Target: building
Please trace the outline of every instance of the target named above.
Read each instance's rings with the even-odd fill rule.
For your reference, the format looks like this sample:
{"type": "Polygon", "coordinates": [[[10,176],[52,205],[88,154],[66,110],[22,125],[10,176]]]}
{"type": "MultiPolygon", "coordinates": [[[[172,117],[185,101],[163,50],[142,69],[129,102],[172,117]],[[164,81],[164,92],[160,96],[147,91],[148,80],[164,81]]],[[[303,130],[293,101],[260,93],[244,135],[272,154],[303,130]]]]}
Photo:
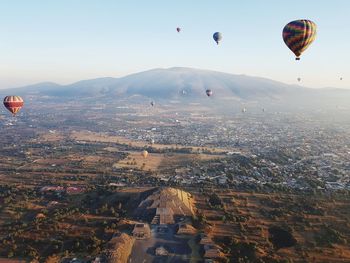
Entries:
{"type": "Polygon", "coordinates": [[[152,194],[142,201],[136,211],[136,213],[139,217],[149,221],[153,225],[159,225],[174,224],[178,222],[182,219],[186,217],[192,217],[194,213],[193,204],[193,200],[191,194],[181,190],[172,188],[162,188],[152,194]]]}
{"type": "Polygon", "coordinates": [[[151,234],[151,231],[149,225],[145,223],[139,223],[135,224],[135,225],[132,233],[134,238],[139,239],[146,239],[150,238],[151,234]]]}
{"type": "Polygon", "coordinates": [[[183,223],[178,225],[178,229],[176,233],[179,235],[194,235],[198,232],[197,231],[192,225],[188,224],[185,224],[183,223]]]}
{"type": "Polygon", "coordinates": [[[155,255],[158,256],[167,256],[169,254],[167,250],[162,246],[158,247],[157,247],[155,251],[155,255]]]}

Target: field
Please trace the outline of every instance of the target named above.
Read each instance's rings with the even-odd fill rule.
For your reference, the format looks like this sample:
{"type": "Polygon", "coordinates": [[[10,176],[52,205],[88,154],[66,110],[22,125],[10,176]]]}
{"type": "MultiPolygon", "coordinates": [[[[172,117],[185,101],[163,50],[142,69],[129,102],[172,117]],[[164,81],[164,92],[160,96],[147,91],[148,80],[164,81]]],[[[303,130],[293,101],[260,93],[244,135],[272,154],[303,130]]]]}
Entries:
{"type": "MultiPolygon", "coordinates": [[[[186,219],[198,230],[196,235],[191,236],[191,247],[195,247],[196,257],[204,257],[203,249],[198,241],[200,234],[208,234],[224,255],[229,262],[350,262],[350,199],[347,190],[330,191],[317,178],[309,182],[313,175],[308,168],[311,164],[300,166],[300,158],[308,158],[308,152],[303,156],[298,153],[282,152],[280,148],[263,148],[262,155],[252,151],[265,138],[258,137],[260,124],[251,139],[244,136],[253,124],[249,121],[241,130],[233,130],[238,126],[235,122],[225,128],[224,134],[216,133],[222,124],[214,126],[211,119],[199,114],[190,118],[183,115],[181,125],[173,122],[175,118],[182,118],[173,112],[153,120],[146,111],[143,115],[125,113],[127,121],[114,112],[104,113],[98,116],[93,112],[89,112],[92,119],[103,122],[103,132],[98,132],[100,126],[91,124],[87,118],[82,119],[78,114],[60,119],[63,127],[58,127],[56,118],[49,119],[42,128],[36,128],[35,121],[16,126],[3,126],[4,131],[0,136],[6,143],[0,150],[0,258],[35,260],[42,262],[54,254],[62,258],[78,257],[88,261],[103,253],[106,245],[114,235],[121,233],[130,234],[134,224],[138,219],[133,212],[154,187],[173,187],[185,190],[194,195],[196,216],[186,219]],[[119,129],[125,122],[125,136],[117,136],[119,129]],[[298,166],[285,164],[289,156],[298,166]],[[141,153],[145,149],[150,153],[145,159],[141,153]],[[163,125],[157,121],[163,118],[169,121],[163,125]],[[159,143],[151,143],[152,136],[159,139],[159,143]],[[155,126],[159,127],[156,131],[147,133],[155,126]],[[120,119],[112,122],[111,117],[120,119]]],[[[346,159],[338,159],[335,166],[340,177],[341,163],[346,163],[346,159]]],[[[270,137],[274,140],[273,132],[270,137]]]]}
{"type": "MultiPolygon", "coordinates": [[[[100,133],[86,132],[81,131],[79,132],[75,131],[71,133],[70,138],[81,141],[98,142],[111,143],[115,143],[123,145],[127,145],[131,147],[137,147],[144,148],[150,146],[158,150],[162,150],[166,149],[179,147],[180,146],[168,144],[156,144],[158,143],[151,144],[150,142],[138,141],[132,140],[124,137],[118,136],[112,136],[100,133]]],[[[218,153],[218,154],[226,152],[230,150],[223,148],[200,147],[196,147],[188,146],[192,148],[192,151],[201,151],[205,149],[209,149],[213,153],[218,153]]]]}
{"type": "MultiPolygon", "coordinates": [[[[349,231],[350,206],[349,197],[317,195],[300,196],[291,194],[242,192],[229,190],[195,189],[185,189],[194,196],[196,215],[200,219],[193,221],[199,233],[204,232],[221,248],[227,258],[234,262],[244,255],[254,262],[259,259],[263,259],[267,262],[289,262],[284,260],[299,262],[350,262],[349,231]]],[[[58,195],[51,192],[44,193],[30,188],[15,188],[2,186],[0,221],[0,237],[3,241],[0,245],[0,256],[20,258],[38,258],[40,262],[54,254],[64,257],[72,255],[98,255],[102,250],[113,234],[123,232],[130,233],[134,224],[133,211],[152,188],[128,187],[118,188],[102,187],[89,187],[86,192],[72,195],[62,194],[58,195]]]]}
{"type": "Polygon", "coordinates": [[[127,158],[118,162],[118,163],[114,164],[114,167],[119,168],[138,168],[143,170],[152,171],[161,171],[170,167],[174,168],[184,166],[182,165],[187,165],[194,161],[206,160],[210,160],[220,158],[220,156],[212,155],[200,154],[202,155],[196,154],[178,154],[180,153],[172,154],[167,154],[149,153],[148,157],[146,158],[143,157],[140,152],[134,152],[130,151],[127,158]]]}
{"type": "Polygon", "coordinates": [[[350,205],[348,197],[314,196],[300,196],[288,194],[266,194],[226,191],[212,191],[211,194],[204,194],[195,195],[197,213],[205,216],[205,220],[209,227],[205,231],[227,250],[230,242],[241,242],[255,246],[255,253],[251,254],[252,259],[258,257],[266,257],[272,254],[274,259],[291,259],[295,262],[350,262],[350,254],[349,240],[350,232],[350,205]],[[286,234],[285,243],[272,237],[272,229],[277,229],[286,234]]]}

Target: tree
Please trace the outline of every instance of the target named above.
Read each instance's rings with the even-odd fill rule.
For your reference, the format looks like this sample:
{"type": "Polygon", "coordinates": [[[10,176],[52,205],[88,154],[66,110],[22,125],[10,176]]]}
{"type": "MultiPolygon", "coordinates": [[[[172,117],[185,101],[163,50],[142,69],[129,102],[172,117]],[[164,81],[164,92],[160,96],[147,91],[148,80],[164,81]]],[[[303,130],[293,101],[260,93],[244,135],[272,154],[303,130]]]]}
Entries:
{"type": "Polygon", "coordinates": [[[58,263],[60,262],[60,258],[59,257],[55,255],[52,255],[48,257],[45,261],[45,263],[58,263]]]}

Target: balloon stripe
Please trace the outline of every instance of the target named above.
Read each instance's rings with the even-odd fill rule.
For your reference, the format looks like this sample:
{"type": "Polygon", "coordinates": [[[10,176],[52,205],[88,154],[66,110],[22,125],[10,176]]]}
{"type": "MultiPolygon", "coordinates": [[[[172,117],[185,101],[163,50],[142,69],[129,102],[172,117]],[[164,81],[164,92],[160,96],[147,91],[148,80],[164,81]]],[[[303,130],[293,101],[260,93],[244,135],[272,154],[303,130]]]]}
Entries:
{"type": "Polygon", "coordinates": [[[4,106],[13,114],[15,115],[23,106],[24,104],[24,102],[22,98],[18,96],[6,96],[3,101],[4,106]]]}
{"type": "Polygon", "coordinates": [[[311,21],[307,20],[296,20],[298,21],[293,21],[289,23],[284,27],[282,35],[285,43],[292,52],[298,57],[306,50],[315,39],[316,35],[316,24],[311,21]]]}

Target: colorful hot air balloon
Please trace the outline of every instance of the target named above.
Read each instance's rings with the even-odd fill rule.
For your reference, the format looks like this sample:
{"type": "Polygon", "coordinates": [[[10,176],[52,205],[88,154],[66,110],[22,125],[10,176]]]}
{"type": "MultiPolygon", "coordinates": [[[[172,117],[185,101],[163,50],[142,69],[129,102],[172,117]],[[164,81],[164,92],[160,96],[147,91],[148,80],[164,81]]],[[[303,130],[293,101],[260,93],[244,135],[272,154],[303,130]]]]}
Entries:
{"type": "Polygon", "coordinates": [[[3,101],[4,106],[15,116],[18,112],[23,106],[24,102],[22,98],[19,96],[6,96],[3,101]]]}
{"type": "Polygon", "coordinates": [[[222,39],[222,34],[220,32],[216,32],[213,34],[213,38],[217,44],[217,46],[222,39]]]}
{"type": "Polygon", "coordinates": [[[148,157],[148,151],[144,150],[143,150],[141,154],[145,159],[148,157]]]}
{"type": "Polygon", "coordinates": [[[208,89],[207,88],[206,93],[208,97],[212,96],[213,93],[212,90],[208,89]]]}
{"type": "Polygon", "coordinates": [[[179,34],[181,30],[181,29],[182,28],[178,27],[176,29],[179,34]]]}
{"type": "Polygon", "coordinates": [[[300,60],[301,55],[310,45],[314,41],[316,37],[316,33],[317,27],[315,23],[309,20],[304,19],[302,20],[296,20],[289,23],[284,27],[283,32],[283,39],[285,43],[288,47],[296,56],[296,60],[300,60]]]}

